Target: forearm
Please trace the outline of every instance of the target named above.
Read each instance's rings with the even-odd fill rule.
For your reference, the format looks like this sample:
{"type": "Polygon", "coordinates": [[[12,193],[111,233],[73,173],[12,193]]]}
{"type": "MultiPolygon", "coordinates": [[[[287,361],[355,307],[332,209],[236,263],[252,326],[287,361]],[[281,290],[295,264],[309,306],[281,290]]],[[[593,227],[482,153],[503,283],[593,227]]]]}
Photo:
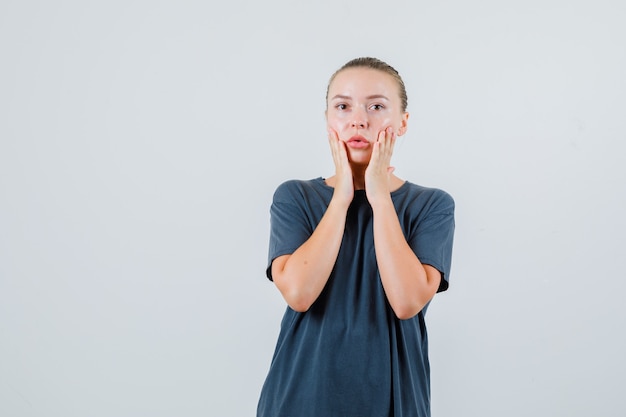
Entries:
{"type": "Polygon", "coordinates": [[[309,239],[290,255],[277,258],[272,265],[272,274],[274,282],[290,307],[297,311],[306,311],[318,297],[326,284],[336,261],[343,236],[345,226],[347,207],[332,200],[322,218],[309,239]]]}
{"type": "Polygon", "coordinates": [[[407,319],[416,315],[432,298],[436,292],[441,278],[439,272],[432,267],[422,264],[408,244],[402,230],[392,201],[390,199],[373,206],[374,216],[374,240],[376,257],[383,287],[388,300],[397,317],[401,319],[407,319]]]}

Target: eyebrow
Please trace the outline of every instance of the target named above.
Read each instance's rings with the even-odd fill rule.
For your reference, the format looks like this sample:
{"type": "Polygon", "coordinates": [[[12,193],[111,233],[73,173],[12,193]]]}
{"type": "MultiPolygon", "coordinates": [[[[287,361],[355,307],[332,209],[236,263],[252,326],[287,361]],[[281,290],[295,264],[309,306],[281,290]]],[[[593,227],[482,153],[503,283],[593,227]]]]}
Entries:
{"type": "MultiPolygon", "coordinates": [[[[385,96],[380,94],[374,94],[376,95],[371,95],[366,97],[367,100],[378,99],[383,99],[389,101],[388,97],[385,96]]],[[[353,97],[342,95],[335,95],[335,96],[330,99],[333,100],[339,99],[343,100],[351,100],[352,98],[353,97]]]]}

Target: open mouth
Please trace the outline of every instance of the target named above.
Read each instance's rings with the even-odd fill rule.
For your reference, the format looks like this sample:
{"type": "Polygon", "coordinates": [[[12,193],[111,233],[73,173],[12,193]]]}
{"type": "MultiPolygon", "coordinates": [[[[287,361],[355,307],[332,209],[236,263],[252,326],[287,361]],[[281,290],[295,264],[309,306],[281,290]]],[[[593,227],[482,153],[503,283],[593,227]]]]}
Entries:
{"type": "Polygon", "coordinates": [[[364,148],[369,146],[369,141],[362,136],[358,135],[356,135],[352,137],[346,142],[349,147],[356,148],[364,148]]]}

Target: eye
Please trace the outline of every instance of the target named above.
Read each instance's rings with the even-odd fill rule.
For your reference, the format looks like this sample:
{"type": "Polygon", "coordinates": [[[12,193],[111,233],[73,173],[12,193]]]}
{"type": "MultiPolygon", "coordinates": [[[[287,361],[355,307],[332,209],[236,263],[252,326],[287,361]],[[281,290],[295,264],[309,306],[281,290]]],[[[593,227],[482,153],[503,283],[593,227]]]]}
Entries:
{"type": "Polygon", "coordinates": [[[377,111],[385,109],[383,108],[385,107],[381,104],[375,104],[371,106],[370,105],[370,109],[377,111]]]}
{"type": "Polygon", "coordinates": [[[335,108],[339,110],[345,110],[347,109],[347,105],[344,103],[340,103],[336,105],[335,108]]]}

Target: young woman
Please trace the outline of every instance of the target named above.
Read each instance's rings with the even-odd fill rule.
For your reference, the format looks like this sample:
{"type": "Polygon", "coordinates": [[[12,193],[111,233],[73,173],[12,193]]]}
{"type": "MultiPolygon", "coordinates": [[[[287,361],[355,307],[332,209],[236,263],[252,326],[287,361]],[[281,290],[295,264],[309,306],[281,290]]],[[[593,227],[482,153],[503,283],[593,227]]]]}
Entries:
{"type": "Polygon", "coordinates": [[[409,117],[404,83],[395,69],[376,58],[358,58],[347,63],[332,76],[328,85],[326,119],[335,172],[332,177],[288,181],[279,186],[274,195],[271,212],[268,278],[274,282],[288,304],[269,372],[261,393],[257,417],[430,417],[430,387],[427,336],[424,317],[428,304],[436,292],[446,290],[448,286],[454,227],[454,201],[445,191],[420,186],[397,178],[390,164],[396,137],[405,134],[409,117]]]}

